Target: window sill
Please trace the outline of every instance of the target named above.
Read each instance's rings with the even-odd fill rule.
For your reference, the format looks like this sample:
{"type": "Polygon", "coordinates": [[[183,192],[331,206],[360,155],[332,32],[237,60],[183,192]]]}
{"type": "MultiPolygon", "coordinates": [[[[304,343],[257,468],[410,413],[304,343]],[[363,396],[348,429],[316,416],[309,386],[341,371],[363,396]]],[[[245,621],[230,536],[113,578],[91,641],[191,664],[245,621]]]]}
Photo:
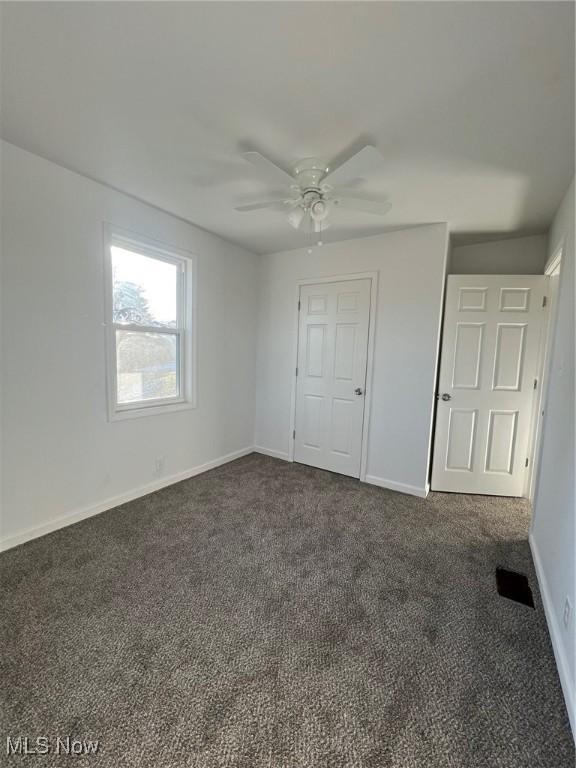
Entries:
{"type": "Polygon", "coordinates": [[[172,403],[166,403],[155,405],[137,406],[115,410],[109,413],[109,421],[115,421],[164,414],[196,408],[195,403],[188,401],[179,401],[172,403]]]}

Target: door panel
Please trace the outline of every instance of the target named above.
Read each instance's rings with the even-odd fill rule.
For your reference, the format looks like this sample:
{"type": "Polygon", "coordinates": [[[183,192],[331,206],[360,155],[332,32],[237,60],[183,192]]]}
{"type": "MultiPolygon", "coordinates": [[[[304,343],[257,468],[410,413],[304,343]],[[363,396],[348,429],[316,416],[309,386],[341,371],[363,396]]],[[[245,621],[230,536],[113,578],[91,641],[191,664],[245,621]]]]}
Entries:
{"type": "Polygon", "coordinates": [[[324,397],[309,394],[304,397],[303,444],[308,448],[320,450],[322,442],[322,435],[321,435],[323,419],[324,397]]]}
{"type": "Polygon", "coordinates": [[[524,349],[524,343],[526,324],[505,324],[499,323],[497,328],[496,349],[493,383],[493,390],[502,390],[519,391],[520,387],[524,349]]]}
{"type": "Polygon", "coordinates": [[[351,448],[353,441],[354,417],[354,402],[350,399],[334,398],[332,402],[332,411],[331,450],[344,456],[351,456],[351,448]]]}
{"type": "Polygon", "coordinates": [[[488,423],[488,435],[485,472],[493,472],[511,475],[513,470],[516,430],[518,411],[490,411],[488,423]]]}
{"type": "Polygon", "coordinates": [[[486,310],[486,306],[487,288],[478,288],[464,287],[459,289],[459,312],[466,312],[471,311],[478,312],[482,312],[486,310]]]}
{"type": "Polygon", "coordinates": [[[468,471],[472,471],[472,459],[474,450],[475,432],[477,411],[468,409],[451,409],[449,419],[449,432],[447,458],[447,468],[451,470],[468,471]]]}
{"type": "Polygon", "coordinates": [[[334,378],[340,381],[344,381],[349,382],[353,380],[355,363],[356,329],[356,325],[345,324],[337,324],[336,329],[334,378]]]}
{"type": "Polygon", "coordinates": [[[322,315],[326,314],[327,310],[327,297],[324,293],[323,295],[313,295],[308,297],[308,315],[322,315]]]}
{"type": "Polygon", "coordinates": [[[531,290],[528,288],[501,288],[500,293],[500,311],[505,312],[527,312],[529,309],[529,302],[531,290]]]}
{"type": "Polygon", "coordinates": [[[296,391],[295,450],[294,457],[296,461],[359,478],[360,470],[370,306],[371,279],[362,279],[314,285],[302,286],[300,293],[297,387],[296,391]]]}
{"type": "Polygon", "coordinates": [[[454,359],[454,367],[452,381],[453,388],[478,389],[484,329],[484,323],[457,323],[456,344],[454,359]]]}
{"type": "Polygon", "coordinates": [[[546,283],[545,276],[453,275],[448,277],[438,393],[448,396],[438,400],[432,476],[432,490],[518,496],[523,494],[538,356],[544,312],[542,306],[546,283]]]}
{"type": "Polygon", "coordinates": [[[307,328],[307,350],[306,375],[310,377],[322,378],[324,374],[324,365],[326,334],[326,325],[309,325],[307,328]]]}

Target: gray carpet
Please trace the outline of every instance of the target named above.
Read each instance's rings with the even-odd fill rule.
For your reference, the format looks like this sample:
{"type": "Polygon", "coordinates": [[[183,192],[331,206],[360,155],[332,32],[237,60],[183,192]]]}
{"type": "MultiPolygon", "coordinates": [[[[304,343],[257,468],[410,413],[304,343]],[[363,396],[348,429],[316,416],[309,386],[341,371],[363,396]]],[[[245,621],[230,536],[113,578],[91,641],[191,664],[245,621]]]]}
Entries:
{"type": "Polygon", "coordinates": [[[528,508],[522,501],[442,494],[419,500],[319,470],[253,455],[11,550],[0,557],[3,609],[3,760],[10,764],[163,768],[169,766],[268,768],[573,768],[574,751],[527,542],[528,508]],[[100,739],[99,753],[86,757],[5,757],[5,735],[66,736],[100,739]],[[493,572],[497,563],[527,572],[535,595],[536,611],[496,595],[493,572]]]}

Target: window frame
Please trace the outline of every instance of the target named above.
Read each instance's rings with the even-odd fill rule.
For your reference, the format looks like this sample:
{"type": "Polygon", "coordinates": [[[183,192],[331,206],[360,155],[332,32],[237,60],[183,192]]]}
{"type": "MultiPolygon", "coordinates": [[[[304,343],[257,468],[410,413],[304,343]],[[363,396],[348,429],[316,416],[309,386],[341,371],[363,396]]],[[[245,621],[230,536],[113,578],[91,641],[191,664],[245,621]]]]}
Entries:
{"type": "Polygon", "coordinates": [[[105,285],[106,376],[108,421],[112,421],[187,409],[196,408],[196,259],[193,254],[118,227],[104,223],[105,285]],[[114,304],[112,250],[113,245],[177,266],[177,289],[176,328],[114,322],[113,309],[114,304]],[[163,333],[177,337],[177,350],[179,394],[175,397],[140,400],[128,403],[118,403],[117,374],[117,349],[116,334],[118,330],[146,333],[163,333]]]}

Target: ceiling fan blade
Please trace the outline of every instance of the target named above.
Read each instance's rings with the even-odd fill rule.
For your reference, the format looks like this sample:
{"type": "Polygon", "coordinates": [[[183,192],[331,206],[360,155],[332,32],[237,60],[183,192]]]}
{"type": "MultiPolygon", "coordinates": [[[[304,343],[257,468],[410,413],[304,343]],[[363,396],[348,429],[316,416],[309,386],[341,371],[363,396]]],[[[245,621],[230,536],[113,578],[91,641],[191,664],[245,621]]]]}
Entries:
{"type": "Polygon", "coordinates": [[[255,203],[246,204],[235,207],[235,210],[241,212],[247,212],[266,209],[277,210],[283,210],[287,209],[287,203],[283,200],[272,200],[274,201],[253,202],[255,203]]]}
{"type": "Polygon", "coordinates": [[[388,213],[392,206],[389,202],[384,201],[372,200],[363,198],[346,196],[337,198],[334,203],[337,207],[354,210],[376,215],[384,215],[388,213]]]}
{"type": "Polygon", "coordinates": [[[360,177],[367,176],[379,171],[384,170],[384,159],[378,150],[373,145],[367,145],[333,169],[331,167],[326,176],[322,178],[322,183],[328,183],[331,185],[339,185],[360,177]]]}
{"type": "Polygon", "coordinates": [[[258,152],[253,151],[242,152],[242,157],[262,172],[262,175],[275,184],[280,184],[289,186],[294,184],[294,178],[285,170],[258,152]]]}

